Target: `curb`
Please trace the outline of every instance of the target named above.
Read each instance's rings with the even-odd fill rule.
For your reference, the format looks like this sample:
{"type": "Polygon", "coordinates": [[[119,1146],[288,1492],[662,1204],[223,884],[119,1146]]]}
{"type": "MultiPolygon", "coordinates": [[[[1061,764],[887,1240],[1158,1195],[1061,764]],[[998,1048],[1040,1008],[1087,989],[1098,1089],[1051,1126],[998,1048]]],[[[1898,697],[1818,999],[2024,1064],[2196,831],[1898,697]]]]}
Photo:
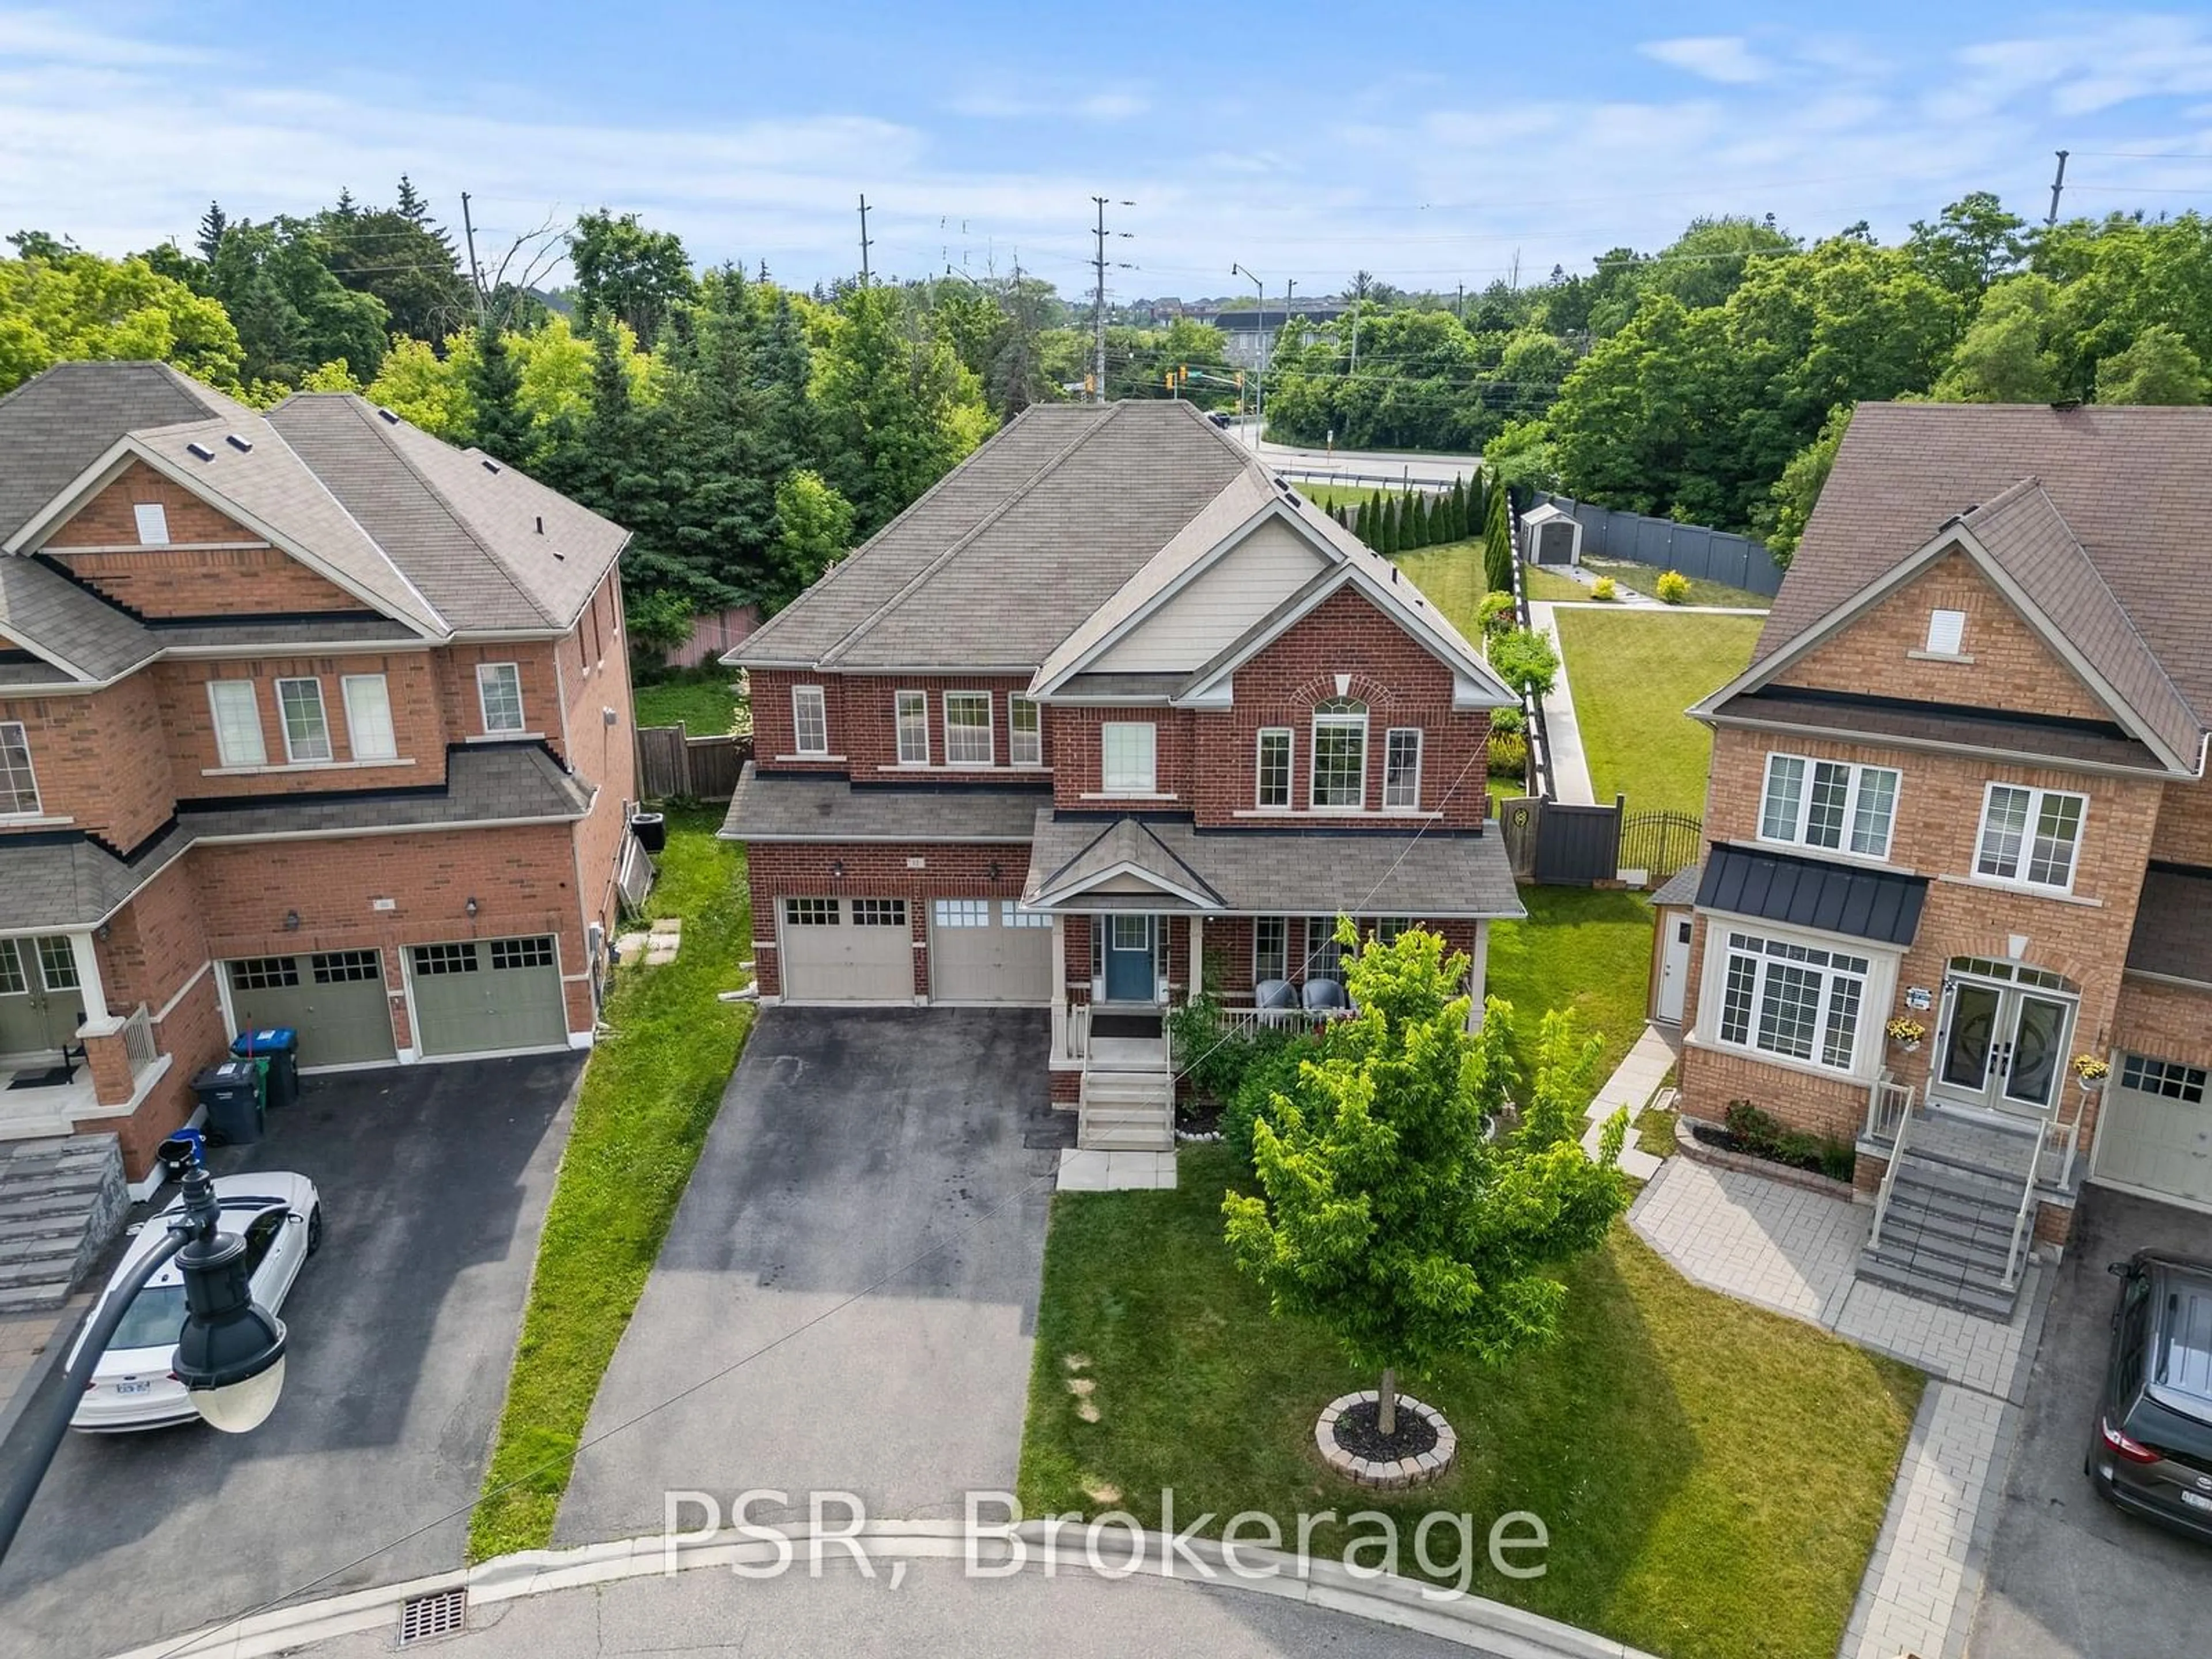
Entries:
{"type": "MultiPolygon", "coordinates": [[[[820,1543],[833,1559],[857,1538],[871,1561],[975,1559],[981,1577],[1003,1577],[1041,1568],[1048,1578],[1066,1571],[1114,1579],[1142,1574],[1289,1600],[1481,1650],[1492,1659],[1655,1659],[1645,1651],[1486,1598],[1457,1594],[1400,1576],[1356,1571],[1336,1560],[1309,1559],[1263,1547],[1113,1527],[1091,1548],[1085,1546],[1085,1529],[1070,1519],[969,1527],[951,1521],[869,1522],[854,1533],[825,1530],[820,1543]]],[[[577,1587],[717,1567],[764,1566],[804,1549],[817,1540],[811,1526],[725,1528],[709,1536],[654,1534],[566,1549],[520,1552],[465,1569],[277,1608],[125,1650],[111,1659],[259,1659],[340,1637],[396,1626],[404,1604],[421,1595],[462,1589],[471,1608],[577,1587]]]]}

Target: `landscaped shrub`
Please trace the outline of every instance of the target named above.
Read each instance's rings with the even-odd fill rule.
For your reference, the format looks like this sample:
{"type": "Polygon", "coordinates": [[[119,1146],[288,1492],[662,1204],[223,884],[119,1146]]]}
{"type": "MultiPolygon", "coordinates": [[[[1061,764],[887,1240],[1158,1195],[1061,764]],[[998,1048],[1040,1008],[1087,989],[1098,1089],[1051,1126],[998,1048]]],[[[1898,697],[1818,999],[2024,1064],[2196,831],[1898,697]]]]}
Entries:
{"type": "Polygon", "coordinates": [[[1559,667],[1559,655],[1550,639],[1538,629],[1514,628],[1498,634],[1489,641],[1487,653],[1492,668],[1514,690],[1541,697],[1552,691],[1559,667]]]}
{"type": "Polygon", "coordinates": [[[1519,734],[1524,731],[1526,718],[1522,709],[1516,705],[1492,709],[1491,715],[1491,729],[1493,733],[1508,732],[1519,734]]]}
{"type": "Polygon", "coordinates": [[[1320,1035],[1278,1027],[1260,1028],[1245,1043],[1242,1075],[1224,1103],[1218,1126],[1224,1142],[1245,1169],[1252,1168],[1254,1130],[1258,1121],[1273,1116],[1275,1097],[1287,1092],[1304,1060],[1321,1058],[1325,1041],[1320,1035]]]}
{"type": "Polygon", "coordinates": [[[1486,594],[1478,607],[1478,620],[1482,632],[1487,636],[1512,626],[1516,620],[1514,596],[1510,592],[1494,592],[1486,594]]]}
{"type": "Polygon", "coordinates": [[[1502,775],[1517,779],[1525,777],[1528,750],[1527,737],[1522,732],[1504,732],[1493,730],[1489,739],[1487,769],[1493,777],[1502,775]]]}
{"type": "Polygon", "coordinates": [[[1592,596],[1595,600],[1610,602],[1618,599],[1618,588],[1614,579],[1609,576],[1601,576],[1592,586],[1592,596]]]}
{"type": "Polygon", "coordinates": [[[1655,582],[1656,595],[1662,602],[1670,605],[1682,605],[1688,599],[1690,592],[1689,580],[1678,571],[1670,569],[1661,574],[1655,582]]]}
{"type": "Polygon", "coordinates": [[[1740,1150],[1763,1159],[1821,1174],[1848,1184],[1852,1178],[1856,1156],[1854,1148],[1846,1142],[1790,1129],[1770,1114],[1745,1100],[1730,1101],[1724,1114],[1726,1128],[1740,1150]]]}

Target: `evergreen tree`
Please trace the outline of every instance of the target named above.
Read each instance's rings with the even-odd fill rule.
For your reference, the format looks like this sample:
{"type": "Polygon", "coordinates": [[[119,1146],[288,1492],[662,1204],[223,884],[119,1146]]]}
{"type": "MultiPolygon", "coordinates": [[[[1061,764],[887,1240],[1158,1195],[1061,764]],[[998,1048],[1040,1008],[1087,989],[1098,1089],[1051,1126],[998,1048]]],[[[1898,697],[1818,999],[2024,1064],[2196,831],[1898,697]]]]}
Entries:
{"type": "Polygon", "coordinates": [[[501,335],[487,327],[477,331],[475,353],[466,380],[473,410],[471,441],[475,447],[505,464],[520,466],[529,459],[532,447],[532,427],[529,416],[520,404],[521,372],[501,335]]]}
{"type": "Polygon", "coordinates": [[[1510,592],[1513,587],[1514,562],[1507,495],[1503,486],[1493,483],[1487,490],[1485,535],[1485,569],[1487,584],[1492,592],[1510,592]]]}
{"type": "Polygon", "coordinates": [[[1418,495],[1417,546],[1424,547],[1434,544],[1437,540],[1433,499],[1427,491],[1419,491],[1418,495]]]}
{"type": "Polygon", "coordinates": [[[1455,476],[1451,493],[1451,518],[1449,539],[1455,541],[1467,540],[1472,533],[1466,475],[1455,476]]]}
{"type": "Polygon", "coordinates": [[[1381,551],[1382,535],[1382,492],[1378,489],[1374,490],[1361,508],[1359,532],[1363,540],[1372,549],[1381,551]]]}
{"type": "Polygon", "coordinates": [[[202,258],[210,264],[216,260],[229,222],[219,203],[213,200],[202,217],[198,228],[198,245],[202,258]]]}
{"type": "Polygon", "coordinates": [[[416,191],[408,174],[403,173],[398,179],[395,211],[399,216],[415,225],[427,228],[428,224],[428,208],[427,201],[416,191]]]}

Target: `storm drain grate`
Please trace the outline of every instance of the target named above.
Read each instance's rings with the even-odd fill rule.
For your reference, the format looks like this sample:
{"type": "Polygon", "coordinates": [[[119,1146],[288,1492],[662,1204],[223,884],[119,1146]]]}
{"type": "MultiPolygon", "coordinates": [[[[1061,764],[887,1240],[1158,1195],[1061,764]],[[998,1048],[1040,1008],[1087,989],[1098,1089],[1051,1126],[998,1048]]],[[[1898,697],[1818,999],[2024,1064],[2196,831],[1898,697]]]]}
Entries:
{"type": "Polygon", "coordinates": [[[398,1644],[403,1646],[462,1632],[465,1628],[467,1601],[465,1589],[457,1588],[411,1597],[402,1605],[398,1644]]]}

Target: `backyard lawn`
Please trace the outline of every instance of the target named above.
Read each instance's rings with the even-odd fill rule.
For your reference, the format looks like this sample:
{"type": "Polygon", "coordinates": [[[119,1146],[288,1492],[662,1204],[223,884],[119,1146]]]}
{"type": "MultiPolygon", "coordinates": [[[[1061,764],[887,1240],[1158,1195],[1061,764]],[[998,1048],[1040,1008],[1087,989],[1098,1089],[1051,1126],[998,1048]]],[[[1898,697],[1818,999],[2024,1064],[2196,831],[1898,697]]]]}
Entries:
{"type": "MultiPolygon", "coordinates": [[[[1686,577],[1691,586],[1684,604],[1698,606],[1721,606],[1766,610],[1771,606],[1772,597],[1703,578],[1686,577]]],[[[1632,561],[1599,559],[1585,556],[1583,565],[1595,575],[1612,576],[1620,586],[1656,598],[1656,582],[1663,572],[1662,568],[1632,561]]]]}
{"type": "Polygon", "coordinates": [[[1480,640],[1479,605],[1489,590],[1484,573],[1481,543],[1476,539],[1440,544],[1399,555],[1393,562],[1469,641],[1480,640]]]}
{"type": "Polygon", "coordinates": [[[689,671],[659,683],[635,686],[633,695],[635,723],[641,726],[685,726],[690,737],[717,736],[737,730],[740,703],[732,689],[735,671],[716,667],[702,671],[689,671]]]}
{"type": "Polygon", "coordinates": [[[683,944],[675,962],[657,968],[620,969],[603,1018],[611,1031],[592,1053],[540,1240],[525,1319],[483,1496],[471,1518],[470,1559],[546,1546],[596,1389],[645,1285],[752,1019],[750,1010],[719,1002],[716,994],[744,982],[738,963],[752,951],[741,855],[733,844],[716,840],[720,812],[672,813],[651,914],[684,918],[683,944]]]}
{"type": "Polygon", "coordinates": [[[1729,682],[1747,665],[1762,623],[1755,617],[1562,609],[1554,617],[1595,796],[1601,802],[1625,793],[1631,811],[1670,810],[1702,815],[1711,753],[1711,732],[1683,714],[1691,704],[1729,682]]]}
{"type": "Polygon", "coordinates": [[[1540,602],[1593,603],[1590,588],[1569,576],[1523,562],[1522,568],[1524,589],[1529,600],[1540,602]]]}
{"type": "Polygon", "coordinates": [[[1653,923],[1651,908],[1642,896],[1620,890],[1530,886],[1519,890],[1529,919],[1491,925],[1486,993],[1513,1003],[1524,1067],[1543,1012],[1570,1007],[1581,1017],[1585,1030],[1601,1036],[1604,1049],[1599,1075],[1606,1078],[1638,1038],[1644,1029],[1653,923]]]}
{"type": "MultiPolygon", "coordinates": [[[[1401,1572],[1419,1573],[1411,1545],[1418,1518],[1434,1510],[1472,1516],[1480,1565],[1470,1589],[1674,1659],[1826,1659],[1837,1650],[1919,1399],[1920,1375],[1795,1322],[1691,1286],[1620,1225],[1604,1249],[1563,1273],[1569,1291],[1560,1340],[1496,1372],[1456,1361],[1406,1386],[1444,1412],[1460,1435],[1460,1463],[1438,1484],[1396,1496],[1352,1488],[1326,1473],[1312,1447],[1315,1415],[1334,1396],[1376,1382],[1347,1368],[1333,1340],[1315,1325],[1270,1318],[1265,1296],[1234,1268],[1223,1241],[1222,1194],[1243,1175],[1224,1146],[1187,1146],[1175,1191],[1060,1194],[1054,1202],[1018,1488],[1025,1514],[1127,1510],[1156,1527],[1163,1488],[1172,1488],[1177,1527],[1206,1512],[1267,1511],[1295,1540],[1298,1515],[1377,1510],[1398,1523],[1401,1572]],[[1544,1577],[1515,1581],[1493,1573],[1480,1552],[1491,1522],[1510,1510],[1534,1511],[1550,1534],[1544,1577]]],[[[1314,1528],[1314,1553],[1333,1559],[1376,1528],[1331,1522],[1314,1528]]],[[[1449,1560],[1455,1540],[1431,1529],[1430,1559],[1449,1560]]]]}

